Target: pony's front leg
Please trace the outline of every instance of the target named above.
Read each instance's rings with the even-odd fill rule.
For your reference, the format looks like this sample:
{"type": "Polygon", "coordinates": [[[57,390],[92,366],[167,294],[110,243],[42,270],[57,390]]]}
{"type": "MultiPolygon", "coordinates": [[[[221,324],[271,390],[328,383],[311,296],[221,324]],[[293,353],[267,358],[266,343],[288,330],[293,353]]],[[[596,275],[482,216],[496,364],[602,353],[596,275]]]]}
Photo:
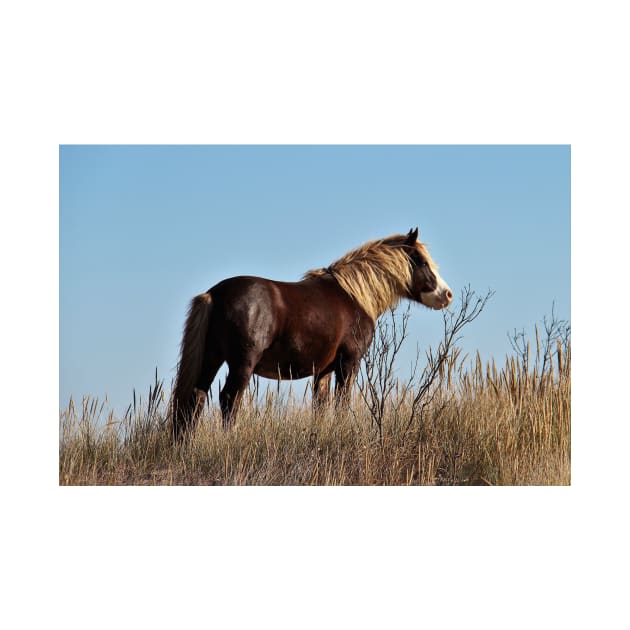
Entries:
{"type": "Polygon", "coordinates": [[[329,402],[330,394],[330,384],[332,373],[333,372],[323,375],[318,374],[314,375],[313,388],[313,406],[316,410],[321,408],[329,402]]]}
{"type": "Polygon", "coordinates": [[[359,361],[352,359],[341,360],[335,370],[335,404],[343,406],[347,406],[350,401],[351,390],[356,378],[359,367],[359,361]]]}

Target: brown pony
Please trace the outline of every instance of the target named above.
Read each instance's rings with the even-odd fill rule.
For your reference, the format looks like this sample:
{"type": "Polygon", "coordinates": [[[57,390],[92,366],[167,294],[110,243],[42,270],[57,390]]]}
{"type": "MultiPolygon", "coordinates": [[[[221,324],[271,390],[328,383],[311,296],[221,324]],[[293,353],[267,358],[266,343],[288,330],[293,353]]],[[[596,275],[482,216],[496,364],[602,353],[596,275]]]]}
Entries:
{"type": "Polygon", "coordinates": [[[172,418],[174,437],[179,437],[194,424],[202,409],[212,382],[221,365],[226,361],[230,370],[219,398],[225,428],[232,422],[242,394],[253,374],[273,379],[297,379],[314,376],[314,403],[324,399],[331,373],[335,374],[335,393],[338,398],[347,392],[359,367],[360,361],[372,340],[376,320],[384,311],[395,306],[402,297],[413,300],[433,309],[441,309],[451,304],[452,292],[440,276],[425,246],[417,240],[418,228],[405,235],[396,235],[370,242],[350,252],[326,268],[308,271],[300,282],[281,282],[250,276],[240,276],[224,280],[192,300],[185,325],[172,402],[172,418]]]}

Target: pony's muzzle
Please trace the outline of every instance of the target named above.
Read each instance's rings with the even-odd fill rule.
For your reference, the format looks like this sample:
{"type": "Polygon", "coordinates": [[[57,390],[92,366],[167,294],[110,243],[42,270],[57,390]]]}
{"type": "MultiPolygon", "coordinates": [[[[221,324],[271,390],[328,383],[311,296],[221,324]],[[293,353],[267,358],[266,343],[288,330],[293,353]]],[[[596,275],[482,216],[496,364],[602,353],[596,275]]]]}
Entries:
{"type": "Polygon", "coordinates": [[[442,293],[440,301],[441,303],[441,308],[444,308],[449,306],[452,301],[453,297],[453,292],[449,289],[447,289],[442,293]]]}
{"type": "Polygon", "coordinates": [[[451,304],[453,298],[453,294],[449,287],[440,291],[436,291],[429,293],[423,293],[421,297],[421,302],[426,306],[435,310],[440,310],[447,307],[451,304]]]}

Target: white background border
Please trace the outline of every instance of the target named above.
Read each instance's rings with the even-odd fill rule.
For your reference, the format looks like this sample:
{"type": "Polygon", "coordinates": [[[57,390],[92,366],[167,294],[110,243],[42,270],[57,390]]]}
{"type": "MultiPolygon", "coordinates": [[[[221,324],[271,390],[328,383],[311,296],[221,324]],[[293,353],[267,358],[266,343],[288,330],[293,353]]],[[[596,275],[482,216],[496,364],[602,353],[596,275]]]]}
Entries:
{"type": "Polygon", "coordinates": [[[0,50],[3,61],[2,147],[3,391],[3,521],[4,627],[125,628],[152,627],[323,628],[422,626],[492,628],[627,627],[628,520],[626,515],[627,405],[622,404],[627,346],[624,336],[625,232],[616,223],[628,206],[628,161],[627,34],[618,4],[553,2],[333,2],[311,2],[34,2],[4,6],[0,18],[0,50]],[[57,466],[58,356],[58,144],[76,143],[287,143],[559,143],[572,145],[573,485],[568,488],[412,488],[242,488],[58,488],[57,466]]]}

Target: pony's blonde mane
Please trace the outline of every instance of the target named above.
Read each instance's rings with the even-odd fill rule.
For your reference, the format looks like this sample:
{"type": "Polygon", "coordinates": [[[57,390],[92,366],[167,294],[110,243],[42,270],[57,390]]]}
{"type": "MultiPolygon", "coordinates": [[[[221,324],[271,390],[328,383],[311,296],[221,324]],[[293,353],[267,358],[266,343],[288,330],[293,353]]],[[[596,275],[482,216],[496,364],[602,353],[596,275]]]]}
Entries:
{"type": "MultiPolygon", "coordinates": [[[[349,252],[325,269],[317,269],[306,272],[304,278],[322,277],[329,273],[335,278],[343,290],[351,296],[363,309],[373,321],[388,309],[396,306],[401,298],[409,296],[412,271],[412,263],[404,248],[407,237],[403,235],[395,235],[384,239],[371,241],[349,252]]],[[[423,243],[416,242],[415,246],[432,267],[437,269],[423,243]]]]}

